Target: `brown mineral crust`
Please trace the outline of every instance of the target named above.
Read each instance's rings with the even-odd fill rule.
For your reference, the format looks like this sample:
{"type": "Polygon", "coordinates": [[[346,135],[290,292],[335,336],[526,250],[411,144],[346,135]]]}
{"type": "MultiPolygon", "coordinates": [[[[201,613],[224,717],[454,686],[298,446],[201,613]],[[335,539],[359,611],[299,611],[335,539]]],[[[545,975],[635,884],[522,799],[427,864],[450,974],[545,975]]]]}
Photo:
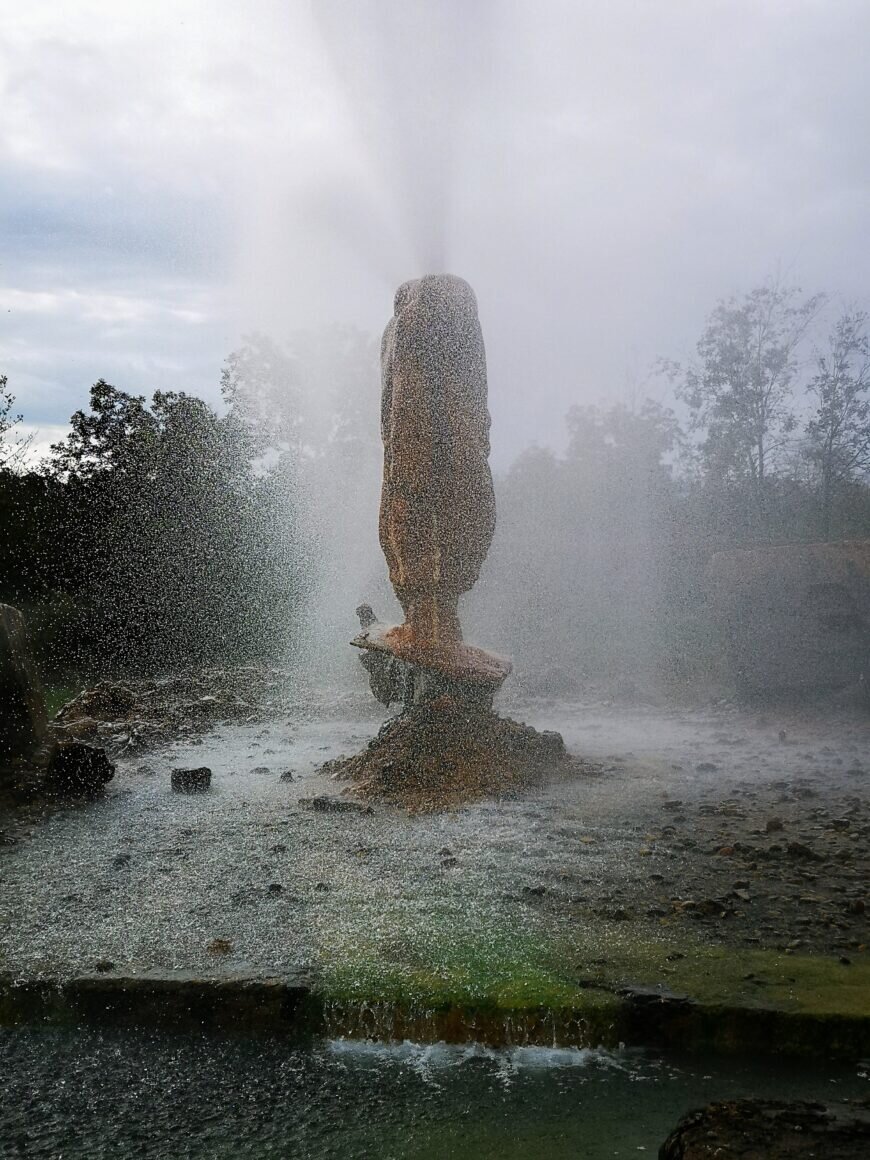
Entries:
{"type": "Polygon", "coordinates": [[[405,635],[423,644],[462,639],[457,613],[458,597],[476,582],[495,529],[495,500],[490,470],[485,349],[473,291],[463,279],[437,274],[406,283],[397,290],[393,316],[385,331],[382,344],[382,434],[384,445],[384,469],[380,517],[380,539],[395,590],[406,617],[405,635]]]}
{"type": "Polygon", "coordinates": [[[488,796],[510,796],[541,783],[547,775],[556,772],[576,772],[579,764],[567,754],[560,734],[537,731],[532,727],[498,716],[487,710],[475,710],[449,696],[441,696],[388,721],[362,753],[328,763],[323,769],[337,779],[354,781],[353,792],[361,798],[393,804],[414,813],[447,809],[488,796]]]}

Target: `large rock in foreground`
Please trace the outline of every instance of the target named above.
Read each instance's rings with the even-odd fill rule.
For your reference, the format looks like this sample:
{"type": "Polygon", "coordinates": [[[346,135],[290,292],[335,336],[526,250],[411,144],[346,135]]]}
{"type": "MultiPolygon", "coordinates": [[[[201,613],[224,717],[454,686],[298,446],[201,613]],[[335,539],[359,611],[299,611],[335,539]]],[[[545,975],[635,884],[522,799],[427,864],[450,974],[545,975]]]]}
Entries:
{"type": "Polygon", "coordinates": [[[91,797],[101,793],[105,785],[114,777],[115,767],[108,759],[104,749],[77,741],[62,741],[53,750],[46,774],[44,786],[46,792],[64,797],[91,797]]]}
{"type": "Polygon", "coordinates": [[[48,739],[48,726],[44,694],[32,654],[23,616],[18,610],[8,605],[0,604],[0,781],[8,781],[20,763],[32,761],[48,739]]]}
{"type": "Polygon", "coordinates": [[[740,1100],[712,1104],[684,1116],[658,1152],[660,1160],[755,1160],[800,1160],[823,1157],[827,1160],[865,1160],[870,1154],[870,1112],[813,1103],[752,1100],[740,1100]]]}

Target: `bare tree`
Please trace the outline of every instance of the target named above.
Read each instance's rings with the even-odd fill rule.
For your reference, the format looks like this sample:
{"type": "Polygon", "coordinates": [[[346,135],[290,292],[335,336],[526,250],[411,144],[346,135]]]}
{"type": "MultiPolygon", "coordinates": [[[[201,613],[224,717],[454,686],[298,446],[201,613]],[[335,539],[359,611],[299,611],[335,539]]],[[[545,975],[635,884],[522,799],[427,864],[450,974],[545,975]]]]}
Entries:
{"type": "Polygon", "coordinates": [[[13,413],[15,398],[8,388],[6,375],[0,375],[0,470],[17,468],[21,464],[32,442],[32,436],[23,436],[14,430],[21,424],[22,415],[13,413]]]}
{"type": "Polygon", "coordinates": [[[821,511],[821,534],[826,541],[831,535],[833,499],[837,487],[870,469],[870,339],[867,313],[849,310],[840,317],[829,337],[827,349],[816,354],[816,372],[806,388],[816,402],[816,410],[807,424],[805,454],[817,471],[821,511]]]}

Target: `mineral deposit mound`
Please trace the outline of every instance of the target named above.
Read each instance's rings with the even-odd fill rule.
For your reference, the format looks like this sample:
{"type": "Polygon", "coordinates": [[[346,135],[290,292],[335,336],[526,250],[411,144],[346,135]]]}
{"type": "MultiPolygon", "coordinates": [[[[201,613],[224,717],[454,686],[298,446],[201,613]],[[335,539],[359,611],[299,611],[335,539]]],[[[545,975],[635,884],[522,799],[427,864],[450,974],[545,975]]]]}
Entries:
{"type": "Polygon", "coordinates": [[[539,732],[531,727],[497,715],[487,708],[466,704],[446,693],[434,699],[414,706],[388,721],[362,753],[330,763],[327,768],[334,778],[354,781],[354,792],[362,798],[385,801],[413,812],[449,809],[468,801],[489,796],[504,797],[541,783],[545,775],[579,771],[580,764],[569,756],[559,733],[539,732]]]}

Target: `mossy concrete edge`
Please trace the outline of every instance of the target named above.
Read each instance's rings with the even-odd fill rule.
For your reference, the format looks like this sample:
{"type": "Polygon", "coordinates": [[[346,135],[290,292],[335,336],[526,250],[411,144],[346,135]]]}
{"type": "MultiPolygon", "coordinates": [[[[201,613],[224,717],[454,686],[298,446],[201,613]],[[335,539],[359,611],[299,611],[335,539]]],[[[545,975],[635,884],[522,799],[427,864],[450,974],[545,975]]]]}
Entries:
{"type": "Polygon", "coordinates": [[[389,1041],[408,1039],[426,1042],[479,1042],[488,1046],[531,1045],[593,1047],[653,1047],[730,1054],[801,1057],[823,1053],[828,1059],[858,1060],[870,1053],[870,1013],[813,1013],[772,1006],[705,1003],[655,987],[588,987],[572,1005],[515,1007],[484,1001],[470,1006],[439,998],[428,1004],[421,996],[413,1003],[334,998],[319,990],[316,979],[304,973],[281,977],[241,974],[212,977],[179,971],[118,975],[79,976],[68,980],[22,979],[0,973],[0,1026],[74,1026],[82,1024],[173,1027],[236,1034],[277,1034],[299,1041],[341,1036],[389,1041]]]}

